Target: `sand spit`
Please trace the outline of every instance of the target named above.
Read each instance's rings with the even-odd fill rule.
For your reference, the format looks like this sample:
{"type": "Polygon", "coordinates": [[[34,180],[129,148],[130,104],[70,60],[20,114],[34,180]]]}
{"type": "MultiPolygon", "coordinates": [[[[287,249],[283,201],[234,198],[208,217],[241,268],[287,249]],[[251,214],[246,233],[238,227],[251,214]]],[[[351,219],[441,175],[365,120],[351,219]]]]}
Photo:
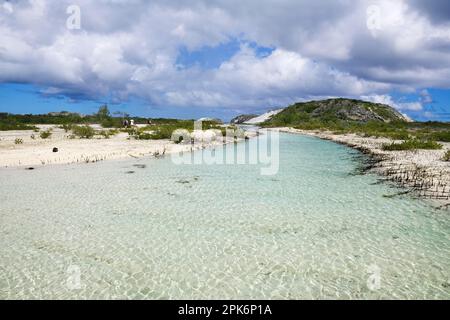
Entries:
{"type": "Polygon", "coordinates": [[[442,143],[444,146],[442,150],[387,151],[382,150],[382,144],[389,143],[393,141],[386,138],[362,137],[355,134],[346,134],[338,135],[331,132],[315,131],[309,131],[290,128],[278,128],[283,132],[302,134],[316,137],[337,142],[359,150],[366,154],[370,155],[373,162],[366,168],[383,176],[385,180],[391,181],[405,188],[409,192],[423,198],[438,200],[442,207],[450,207],[450,163],[441,160],[446,150],[450,150],[450,143],[442,143]]]}
{"type": "MultiPolygon", "coordinates": [[[[214,147],[233,142],[235,139],[228,138],[225,142],[219,141],[213,141],[208,143],[184,144],[176,144],[168,140],[137,140],[130,138],[128,134],[122,132],[107,139],[101,137],[89,139],[70,139],[70,134],[61,129],[56,126],[38,126],[41,131],[51,129],[53,133],[49,139],[41,139],[38,133],[31,131],[0,131],[0,168],[17,167],[25,167],[45,165],[81,163],[91,163],[106,160],[128,158],[139,158],[149,156],[153,156],[157,157],[166,154],[181,152],[187,152],[205,148],[214,147]],[[15,143],[16,139],[20,139],[23,143],[17,144],[15,143]],[[57,148],[58,152],[53,152],[53,148],[57,148]]],[[[245,135],[252,136],[253,132],[249,132],[245,135]]]]}

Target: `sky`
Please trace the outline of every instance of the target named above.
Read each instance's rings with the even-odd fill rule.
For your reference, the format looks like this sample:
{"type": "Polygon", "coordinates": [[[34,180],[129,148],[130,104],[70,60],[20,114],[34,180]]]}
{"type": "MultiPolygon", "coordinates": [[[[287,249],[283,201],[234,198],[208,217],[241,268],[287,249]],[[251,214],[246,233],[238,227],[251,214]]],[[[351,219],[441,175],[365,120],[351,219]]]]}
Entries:
{"type": "Polygon", "coordinates": [[[450,121],[450,1],[446,0],[322,0],[309,1],[303,0],[193,0],[189,1],[95,0],[0,0],[0,112],[23,113],[41,113],[64,110],[85,113],[95,112],[99,105],[106,103],[111,109],[141,116],[190,118],[217,117],[226,120],[243,113],[260,113],[297,102],[335,97],[348,97],[388,104],[414,119],[450,121]]]}

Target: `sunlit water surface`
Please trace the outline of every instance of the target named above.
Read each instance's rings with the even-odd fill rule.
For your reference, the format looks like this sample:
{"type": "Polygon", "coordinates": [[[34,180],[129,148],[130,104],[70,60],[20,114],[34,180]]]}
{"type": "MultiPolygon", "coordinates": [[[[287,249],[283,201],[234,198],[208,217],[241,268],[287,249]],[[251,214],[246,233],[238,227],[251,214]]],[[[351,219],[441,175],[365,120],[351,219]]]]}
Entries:
{"type": "Polygon", "coordinates": [[[258,165],[174,165],[170,158],[115,161],[81,165],[44,167],[31,171],[20,169],[0,169],[0,298],[112,299],[198,299],[229,298],[233,299],[400,298],[450,298],[450,218],[448,211],[437,210],[425,202],[406,196],[386,198],[399,191],[385,184],[377,184],[377,176],[354,174],[358,165],[358,153],[343,146],[309,137],[282,134],[280,144],[280,170],[276,176],[262,176],[258,165]]]}

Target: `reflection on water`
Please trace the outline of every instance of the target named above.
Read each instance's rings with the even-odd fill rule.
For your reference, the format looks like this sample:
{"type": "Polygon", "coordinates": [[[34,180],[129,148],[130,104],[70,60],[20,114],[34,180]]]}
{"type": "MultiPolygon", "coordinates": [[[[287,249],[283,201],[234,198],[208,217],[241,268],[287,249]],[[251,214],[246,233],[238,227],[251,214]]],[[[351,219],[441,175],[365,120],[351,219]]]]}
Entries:
{"type": "Polygon", "coordinates": [[[376,184],[376,176],[352,174],[358,165],[352,158],[355,152],[342,146],[308,137],[281,135],[279,173],[274,176],[260,176],[260,167],[248,165],[174,165],[169,159],[114,161],[94,164],[38,168],[32,171],[14,169],[0,170],[0,298],[134,298],[138,299],[197,298],[278,298],[282,299],[317,298],[450,298],[450,224],[448,214],[407,196],[390,198],[382,197],[397,191],[385,185],[376,184]]]}

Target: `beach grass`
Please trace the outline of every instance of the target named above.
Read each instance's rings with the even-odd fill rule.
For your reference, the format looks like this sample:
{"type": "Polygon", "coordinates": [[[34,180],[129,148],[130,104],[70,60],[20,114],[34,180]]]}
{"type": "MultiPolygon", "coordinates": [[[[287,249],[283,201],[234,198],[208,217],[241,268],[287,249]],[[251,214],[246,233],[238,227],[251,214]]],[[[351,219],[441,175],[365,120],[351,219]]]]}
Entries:
{"type": "Polygon", "coordinates": [[[94,137],[95,135],[95,130],[91,127],[89,125],[85,125],[81,126],[76,125],[71,127],[73,128],[71,129],[74,136],[79,138],[82,139],[90,139],[94,137]]]}
{"type": "Polygon", "coordinates": [[[29,130],[33,130],[38,129],[34,126],[20,123],[12,122],[7,122],[0,120],[0,131],[13,131],[17,130],[18,131],[29,130]]]}
{"type": "Polygon", "coordinates": [[[102,130],[97,134],[99,135],[106,139],[108,139],[112,136],[117,135],[119,132],[119,130],[115,129],[110,129],[108,130],[102,130]]]}
{"type": "Polygon", "coordinates": [[[388,151],[394,151],[415,150],[420,149],[435,150],[442,149],[443,145],[431,140],[426,141],[417,139],[409,139],[399,143],[395,143],[395,142],[388,144],[383,144],[382,149],[388,151]]]}
{"type": "Polygon", "coordinates": [[[41,139],[49,139],[51,137],[52,133],[50,130],[48,130],[40,132],[40,135],[39,135],[41,139]]]}

